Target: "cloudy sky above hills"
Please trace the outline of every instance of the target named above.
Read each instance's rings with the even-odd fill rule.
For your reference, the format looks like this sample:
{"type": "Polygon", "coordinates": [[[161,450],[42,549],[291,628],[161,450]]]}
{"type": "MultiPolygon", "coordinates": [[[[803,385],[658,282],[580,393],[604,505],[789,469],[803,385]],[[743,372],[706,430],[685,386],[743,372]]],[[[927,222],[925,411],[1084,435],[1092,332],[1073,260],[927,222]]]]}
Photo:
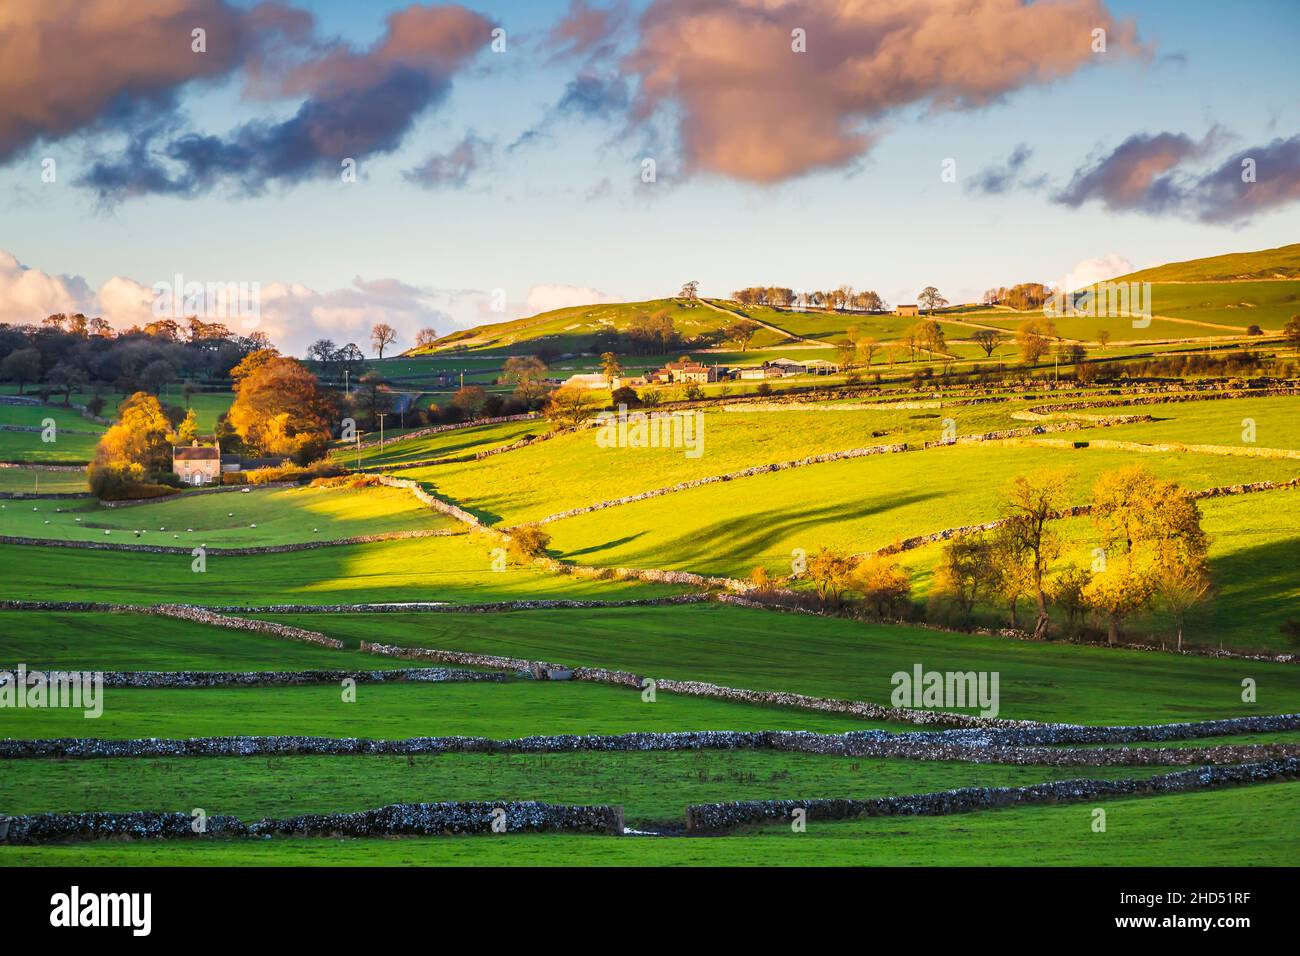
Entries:
{"type": "Polygon", "coordinates": [[[955,301],[1015,280],[1087,281],[1159,262],[1289,243],[1300,192],[1300,113],[1293,53],[1300,38],[1300,8],[1286,2],[1215,3],[980,0],[641,0],[417,5],[379,2],[237,3],[224,0],[7,0],[0,8],[0,321],[23,322],[74,308],[125,325],[150,319],[155,282],[260,282],[263,329],[295,353],[319,336],[363,344],[369,324],[384,318],[398,327],[405,347],[423,325],[442,331],[580,302],[665,296],[690,278],[714,295],[753,283],[874,288],[895,303],[934,283],[955,301]]]}

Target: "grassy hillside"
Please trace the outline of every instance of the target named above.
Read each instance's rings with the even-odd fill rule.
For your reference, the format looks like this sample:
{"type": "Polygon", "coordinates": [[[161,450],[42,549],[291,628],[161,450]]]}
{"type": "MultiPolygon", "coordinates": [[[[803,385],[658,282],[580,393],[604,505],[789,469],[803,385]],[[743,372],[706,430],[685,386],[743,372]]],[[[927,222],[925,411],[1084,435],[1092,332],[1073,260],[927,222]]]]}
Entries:
{"type": "Polygon", "coordinates": [[[1283,278],[1300,279],[1300,242],[1280,247],[1250,252],[1235,253],[1171,263],[1127,274],[1114,280],[1162,282],[1218,282],[1254,279],[1276,279],[1283,278]]]}
{"type": "MultiPolygon", "coordinates": [[[[589,347],[599,332],[606,330],[626,331],[638,315],[667,310],[678,332],[686,338],[724,328],[737,318],[702,305],[687,307],[678,299],[661,299],[642,302],[602,304],[564,308],[512,321],[487,325],[455,332],[436,341],[426,348],[410,350],[407,355],[437,354],[453,350],[488,350],[526,354],[544,344],[566,353],[582,351],[589,347]]],[[[754,347],[761,347],[782,341],[783,337],[770,331],[761,331],[754,339],[754,347]]]]}

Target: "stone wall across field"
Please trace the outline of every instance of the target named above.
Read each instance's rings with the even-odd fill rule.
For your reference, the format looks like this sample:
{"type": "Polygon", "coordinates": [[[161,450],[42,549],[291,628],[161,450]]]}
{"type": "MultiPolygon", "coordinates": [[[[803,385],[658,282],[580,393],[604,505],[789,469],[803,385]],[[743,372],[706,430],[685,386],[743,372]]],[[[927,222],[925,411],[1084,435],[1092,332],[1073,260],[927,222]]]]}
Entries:
{"type": "Polygon", "coordinates": [[[1030,804],[1079,802],[1136,796],[1159,796],[1300,777],[1300,758],[1290,757],[1239,766],[1202,767],[1143,779],[1109,780],[1073,780],[1005,788],[970,787],[938,792],[862,800],[836,799],[751,801],[697,805],[686,808],[688,832],[719,832],[746,825],[789,820],[794,809],[803,809],[807,820],[829,821],[881,816],[944,815],[1030,804]]]}
{"type": "Polygon", "coordinates": [[[341,641],[317,632],[276,623],[226,616],[193,606],[173,604],[152,606],[147,612],[169,617],[215,626],[247,631],[316,645],[333,649],[343,649],[346,645],[341,641]]]}
{"type": "MultiPolygon", "coordinates": [[[[405,683],[484,682],[500,683],[507,680],[507,674],[440,668],[412,669],[359,671],[345,670],[216,672],[198,671],[95,671],[107,688],[152,689],[195,689],[229,687],[251,687],[337,684],[348,678],[359,684],[405,683]]],[[[5,674],[15,674],[15,667],[0,665],[0,685],[6,682],[5,674]]],[[[35,674],[49,672],[28,670],[27,684],[35,682],[35,674]]]]}
{"type": "Polygon", "coordinates": [[[891,758],[1028,765],[1092,766],[1224,764],[1300,754],[1300,744],[1279,744],[1152,748],[1099,746],[1076,748],[1045,744],[1035,730],[1055,732],[1067,742],[1111,744],[1156,739],[1167,741],[1297,729],[1300,715],[1278,717],[1205,722],[1206,726],[1186,725],[1093,728],[1064,725],[1024,729],[1021,739],[1032,742],[1022,747],[1013,732],[985,739],[962,731],[898,733],[877,730],[830,734],[800,731],[633,732],[613,735],[541,735],[509,739],[458,736],[382,739],[286,736],[251,736],[123,740],[91,738],[0,739],[0,759],[101,759],[105,758],[420,755],[451,753],[525,753],[638,752],[766,749],[855,758],[891,758]]]}
{"type": "Polygon", "coordinates": [[[195,833],[195,819],[190,812],[165,813],[139,811],[133,812],[43,813],[0,818],[0,843],[29,844],[109,838],[172,838],[314,836],[366,837],[469,834],[497,834],[559,832],[622,835],[625,828],[621,806],[569,806],[531,802],[456,802],[396,804],[350,813],[309,814],[279,819],[267,818],[247,825],[234,816],[207,815],[201,832],[195,833]]]}
{"type": "Polygon", "coordinates": [[[217,613],[229,614],[378,613],[490,613],[547,609],[579,609],[662,606],[708,602],[710,595],[691,594],[661,598],[618,601],[561,599],[541,599],[469,604],[453,604],[445,602],[416,602],[331,605],[209,606],[204,609],[217,613]]]}
{"type": "MultiPolygon", "coordinates": [[[[277,545],[238,547],[204,547],[205,553],[210,556],[245,556],[297,552],[324,548],[420,538],[450,536],[464,533],[458,530],[419,529],[415,530],[387,532],[336,539],[307,541],[277,545]]],[[[91,540],[51,539],[0,535],[0,544],[59,547],[65,548],[190,556],[196,546],[157,545],[91,540]]]]}

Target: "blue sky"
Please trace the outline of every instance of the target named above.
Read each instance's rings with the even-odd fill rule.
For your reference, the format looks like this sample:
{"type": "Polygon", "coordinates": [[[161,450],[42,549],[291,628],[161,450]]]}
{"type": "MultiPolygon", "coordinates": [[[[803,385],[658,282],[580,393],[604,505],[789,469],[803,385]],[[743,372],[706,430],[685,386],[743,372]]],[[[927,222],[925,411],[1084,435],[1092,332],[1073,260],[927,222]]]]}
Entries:
{"type": "MultiPolygon", "coordinates": [[[[917,289],[932,283],[957,302],[993,285],[1059,279],[1082,261],[1110,256],[1134,267],[1297,241],[1295,206],[1279,205],[1243,220],[1215,221],[1086,203],[1074,209],[1049,198],[1080,167],[1138,133],[1177,132],[1198,140],[1217,129],[1214,158],[1300,132],[1299,7],[1296,3],[1106,3],[1115,18],[1132,18],[1154,55],[1090,64],[1048,85],[1025,84],[984,108],[935,113],[925,101],[901,105],[872,123],[878,143],[851,164],[762,185],[707,170],[684,176],[670,115],[651,136],[619,119],[556,118],[539,140],[512,151],[508,146],[547,115],[583,64],[551,58],[538,41],[566,13],[566,2],[466,3],[508,30],[507,54],[485,52],[455,74],[447,100],[421,113],[396,152],[363,159],[358,183],[315,177],[249,197],[220,186],[194,198],[144,194],[106,205],[75,181],[90,162],[121,147],[119,132],[94,130],[32,144],[0,166],[0,247],[29,269],[51,276],[80,276],[93,292],[117,275],[147,285],[178,272],[198,280],[299,284],[319,294],[352,287],[355,280],[393,280],[430,293],[426,318],[442,332],[495,317],[485,310],[491,289],[505,289],[510,316],[528,312],[530,291],[571,286],[623,300],[669,295],[686,279],[699,279],[706,294],[725,294],[745,284],[874,288],[892,302],[913,301],[917,289]],[[402,176],[432,154],[448,152],[472,132],[486,145],[486,159],[461,185],[424,190],[402,176]],[[964,182],[983,168],[1003,163],[1020,143],[1032,149],[1025,171],[1048,185],[988,195],[972,192],[964,182]],[[639,182],[640,160],[653,152],[660,166],[656,184],[639,182]],[[41,159],[58,161],[58,182],[41,182],[41,159]],[[941,182],[940,163],[954,158],[959,182],[941,182]]],[[[192,82],[178,91],[186,128],[221,134],[251,119],[292,115],[294,101],[249,102],[237,75],[216,83],[192,82]]],[[[406,4],[323,1],[298,4],[316,14],[316,33],[363,48],[383,34],[385,14],[406,4]]],[[[297,331],[285,347],[302,347],[297,331]]]]}

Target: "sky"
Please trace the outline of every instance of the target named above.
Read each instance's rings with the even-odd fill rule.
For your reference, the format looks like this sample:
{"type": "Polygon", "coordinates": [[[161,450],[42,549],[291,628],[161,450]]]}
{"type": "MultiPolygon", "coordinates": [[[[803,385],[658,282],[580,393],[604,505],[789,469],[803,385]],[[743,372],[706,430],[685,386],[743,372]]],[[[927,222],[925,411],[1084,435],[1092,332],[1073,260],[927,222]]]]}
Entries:
{"type": "Polygon", "coordinates": [[[443,332],[572,304],[665,297],[693,278],[709,296],[750,285],[874,289],[891,303],[914,302],[919,288],[935,284],[951,302],[974,300],[985,288],[1023,281],[1080,284],[1160,263],[1300,242],[1300,2],[1020,0],[554,0],[453,4],[328,0],[253,4],[216,0],[6,0],[0,7],[0,322],[36,322],[55,310],[103,315],[120,328],[152,319],[160,282],[244,283],[259,290],[258,326],[293,355],[321,336],[364,348],[374,321],[393,323],[405,349],[421,327],[443,332]]]}

